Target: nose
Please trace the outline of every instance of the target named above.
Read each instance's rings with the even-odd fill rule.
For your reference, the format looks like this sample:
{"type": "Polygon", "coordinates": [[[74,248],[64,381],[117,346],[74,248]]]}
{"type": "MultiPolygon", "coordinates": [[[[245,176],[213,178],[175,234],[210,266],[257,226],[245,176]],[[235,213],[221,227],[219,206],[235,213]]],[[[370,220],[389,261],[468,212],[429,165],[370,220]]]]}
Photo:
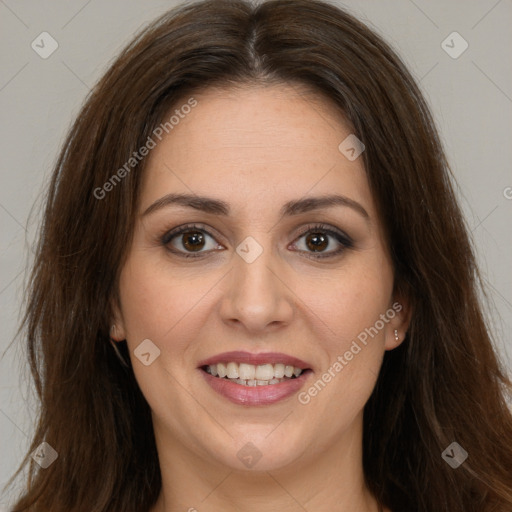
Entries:
{"type": "Polygon", "coordinates": [[[294,294],[287,280],[283,267],[273,255],[271,250],[265,249],[256,260],[249,263],[237,254],[234,255],[233,267],[229,275],[226,291],[222,299],[220,310],[223,322],[234,325],[253,335],[267,331],[281,328],[291,322],[294,312],[294,294]]]}

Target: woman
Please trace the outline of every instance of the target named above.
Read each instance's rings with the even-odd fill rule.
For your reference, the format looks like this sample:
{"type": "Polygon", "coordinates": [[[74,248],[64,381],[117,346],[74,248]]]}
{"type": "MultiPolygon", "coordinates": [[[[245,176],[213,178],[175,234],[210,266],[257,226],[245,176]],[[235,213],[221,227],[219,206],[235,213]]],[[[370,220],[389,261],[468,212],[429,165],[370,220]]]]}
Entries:
{"type": "Polygon", "coordinates": [[[511,384],[497,360],[477,296],[479,279],[466,229],[452,189],[448,165],[426,103],[402,62],[378,36],[345,12],[320,1],[274,0],[255,7],[246,2],[218,0],[188,4],[166,14],[144,31],[121,54],[89,96],[64,145],[50,186],[25,320],[31,365],[42,407],[37,430],[24,464],[31,463],[31,480],[13,511],[302,511],[511,511],[512,418],[504,397],[511,384]]]}

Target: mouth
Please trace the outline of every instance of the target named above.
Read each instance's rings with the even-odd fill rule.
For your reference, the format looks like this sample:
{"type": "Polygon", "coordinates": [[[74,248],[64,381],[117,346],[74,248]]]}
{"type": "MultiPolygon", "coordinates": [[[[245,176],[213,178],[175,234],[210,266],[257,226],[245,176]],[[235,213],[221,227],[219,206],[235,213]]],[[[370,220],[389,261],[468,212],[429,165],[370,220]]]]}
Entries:
{"type": "Polygon", "coordinates": [[[312,370],[307,369],[303,369],[299,367],[282,363],[257,365],[242,363],[232,362],[228,362],[202,366],[202,370],[212,376],[221,379],[225,379],[240,385],[250,387],[274,385],[290,380],[296,379],[305,372],[312,370]]]}
{"type": "Polygon", "coordinates": [[[306,362],[291,356],[275,353],[252,354],[245,352],[232,352],[219,355],[202,362],[198,368],[206,381],[212,389],[232,402],[241,405],[269,405],[289,397],[299,391],[313,372],[306,362]]]}

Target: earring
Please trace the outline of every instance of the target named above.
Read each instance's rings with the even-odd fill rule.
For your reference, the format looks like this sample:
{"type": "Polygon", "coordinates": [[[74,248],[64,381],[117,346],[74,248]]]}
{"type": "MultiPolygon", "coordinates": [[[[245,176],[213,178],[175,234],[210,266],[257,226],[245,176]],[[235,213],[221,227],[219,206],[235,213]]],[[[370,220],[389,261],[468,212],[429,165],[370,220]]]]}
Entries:
{"type": "Polygon", "coordinates": [[[399,339],[398,330],[396,329],[394,330],[395,340],[398,341],[399,341],[399,339]]]}

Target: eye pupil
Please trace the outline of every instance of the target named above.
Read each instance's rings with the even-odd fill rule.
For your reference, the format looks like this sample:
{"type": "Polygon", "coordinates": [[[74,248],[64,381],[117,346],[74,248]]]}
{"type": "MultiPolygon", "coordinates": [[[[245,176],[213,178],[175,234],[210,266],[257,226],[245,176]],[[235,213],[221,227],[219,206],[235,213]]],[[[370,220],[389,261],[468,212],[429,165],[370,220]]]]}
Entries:
{"type": "Polygon", "coordinates": [[[320,233],[310,233],[305,240],[307,244],[310,249],[317,252],[322,250],[326,248],[328,244],[327,238],[324,234],[320,233]],[[311,247],[310,242],[312,245],[311,247]]]}
{"type": "MultiPolygon", "coordinates": [[[[348,248],[354,247],[352,241],[346,236],[321,225],[310,226],[309,231],[305,232],[300,237],[303,241],[300,243],[305,245],[307,249],[298,251],[302,253],[318,253],[311,257],[316,259],[339,256],[348,248]],[[341,247],[338,251],[326,250],[330,247],[329,238],[335,238],[341,247]]],[[[219,249],[218,245],[215,249],[208,251],[203,251],[207,243],[206,237],[213,238],[209,232],[192,225],[185,225],[180,230],[176,229],[168,233],[161,238],[160,243],[167,248],[169,252],[185,257],[194,257],[207,256],[219,249]]]]}
{"type": "Polygon", "coordinates": [[[204,245],[204,235],[200,232],[195,231],[191,231],[183,234],[183,243],[184,247],[188,250],[196,251],[202,249],[204,245]]]}

